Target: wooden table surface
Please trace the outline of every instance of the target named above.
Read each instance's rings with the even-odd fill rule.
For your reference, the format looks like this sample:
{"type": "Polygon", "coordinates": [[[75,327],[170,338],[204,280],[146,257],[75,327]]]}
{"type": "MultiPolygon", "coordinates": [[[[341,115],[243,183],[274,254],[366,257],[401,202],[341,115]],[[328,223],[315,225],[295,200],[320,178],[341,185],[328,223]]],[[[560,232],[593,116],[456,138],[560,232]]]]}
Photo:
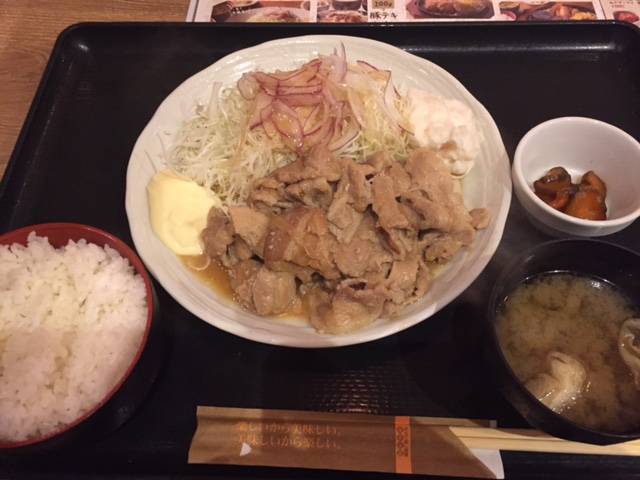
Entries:
{"type": "Polygon", "coordinates": [[[87,21],[183,21],[186,17],[189,0],[0,0],[0,178],[4,172],[18,135],[54,43],[59,33],[71,24],[87,21]]]}

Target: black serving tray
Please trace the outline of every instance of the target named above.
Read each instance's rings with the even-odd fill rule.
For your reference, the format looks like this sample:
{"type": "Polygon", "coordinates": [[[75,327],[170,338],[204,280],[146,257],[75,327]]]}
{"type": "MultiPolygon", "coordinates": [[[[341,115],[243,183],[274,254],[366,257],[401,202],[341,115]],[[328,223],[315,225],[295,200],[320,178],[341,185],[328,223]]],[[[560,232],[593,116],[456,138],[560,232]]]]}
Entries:
{"type": "MultiPolygon", "coordinates": [[[[384,41],[439,64],[461,80],[495,118],[510,157],[523,134],[537,123],[558,116],[577,115],[594,117],[618,126],[640,140],[640,29],[612,22],[562,24],[500,24],[496,23],[335,26],[315,25],[83,24],[67,29],[58,39],[0,188],[0,233],[34,223],[64,221],[91,224],[113,233],[132,245],[124,206],[126,165],[137,137],[164,98],[185,79],[232,51],[281,37],[323,33],[362,36],[384,41]]],[[[17,463],[0,461],[0,478],[119,477],[281,479],[333,478],[382,479],[393,475],[266,468],[252,468],[187,465],[187,452],[194,429],[196,405],[274,408],[401,415],[454,416],[497,419],[502,427],[525,427],[524,422],[487,381],[487,367],[480,361],[481,319],[492,283],[501,267],[518,251],[548,239],[530,225],[514,197],[503,238],[496,255],[474,284],[456,301],[429,320],[396,335],[364,345],[332,349],[304,350],[270,346],[244,340],[210,326],[180,307],[156,282],[163,320],[174,323],[171,356],[146,403],[129,422],[103,441],[17,463]]],[[[640,458],[504,452],[503,456],[507,478],[640,478],[640,458]]],[[[607,239],[637,250],[640,245],[640,221],[607,239]]]]}

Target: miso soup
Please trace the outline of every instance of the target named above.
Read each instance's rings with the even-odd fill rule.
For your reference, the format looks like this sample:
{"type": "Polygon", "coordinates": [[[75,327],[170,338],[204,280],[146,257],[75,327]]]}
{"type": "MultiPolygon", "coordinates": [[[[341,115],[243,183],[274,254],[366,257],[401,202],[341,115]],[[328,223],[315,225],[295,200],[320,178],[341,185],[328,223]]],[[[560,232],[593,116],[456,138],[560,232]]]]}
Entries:
{"type": "Polygon", "coordinates": [[[613,286],[599,279],[565,273],[551,273],[535,277],[519,285],[500,306],[496,325],[498,337],[502,350],[513,371],[535,396],[553,410],[580,426],[615,433],[622,433],[640,429],[640,384],[629,363],[624,361],[619,350],[620,329],[625,321],[639,317],[637,308],[613,286]]]}

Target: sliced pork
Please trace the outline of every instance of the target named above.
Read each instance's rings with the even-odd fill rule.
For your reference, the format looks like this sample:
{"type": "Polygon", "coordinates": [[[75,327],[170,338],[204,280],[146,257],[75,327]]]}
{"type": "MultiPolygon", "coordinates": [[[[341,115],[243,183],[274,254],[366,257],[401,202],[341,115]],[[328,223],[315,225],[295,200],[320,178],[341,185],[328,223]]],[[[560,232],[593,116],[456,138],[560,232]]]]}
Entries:
{"type": "Polygon", "coordinates": [[[256,255],[263,256],[264,241],[267,233],[267,230],[270,220],[269,216],[257,210],[245,206],[229,207],[229,213],[235,233],[241,238],[256,255]]]}
{"type": "Polygon", "coordinates": [[[201,233],[201,237],[203,241],[205,254],[212,258],[216,258],[224,255],[234,239],[234,231],[232,223],[222,210],[212,207],[208,214],[207,223],[207,227],[201,233]]]}
{"type": "Polygon", "coordinates": [[[434,266],[450,261],[462,249],[473,242],[476,231],[489,225],[490,215],[486,209],[466,210],[459,188],[443,160],[435,152],[417,149],[405,162],[394,161],[385,151],[372,155],[360,164],[345,158],[338,160],[325,148],[315,148],[309,155],[275,171],[254,183],[246,206],[229,207],[228,214],[216,209],[210,211],[207,227],[202,233],[206,254],[226,267],[235,297],[242,305],[261,315],[278,315],[299,304],[303,294],[309,307],[310,323],[319,331],[334,334],[346,333],[370,324],[382,315],[392,316],[425,295],[433,281],[434,266]]]}
{"type": "Polygon", "coordinates": [[[295,277],[292,273],[286,272],[275,272],[264,266],[256,273],[252,291],[252,296],[253,304],[257,313],[261,315],[266,315],[281,314],[286,312],[296,299],[296,284],[295,277]]]}
{"type": "Polygon", "coordinates": [[[368,287],[366,282],[356,279],[347,279],[340,283],[332,294],[318,289],[313,290],[309,293],[310,315],[310,321],[317,330],[324,333],[338,334],[345,333],[362,328],[376,320],[381,314],[387,299],[384,294],[368,287]]]}

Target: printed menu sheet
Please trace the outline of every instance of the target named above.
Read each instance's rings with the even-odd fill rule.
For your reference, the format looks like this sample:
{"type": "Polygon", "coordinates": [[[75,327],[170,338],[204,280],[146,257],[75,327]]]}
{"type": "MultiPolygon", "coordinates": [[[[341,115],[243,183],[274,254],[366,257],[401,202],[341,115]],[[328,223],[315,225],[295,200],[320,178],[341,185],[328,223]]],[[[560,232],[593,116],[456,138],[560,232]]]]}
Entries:
{"type": "Polygon", "coordinates": [[[616,19],[640,26],[640,0],[553,0],[549,1],[535,0],[401,0],[191,0],[186,21],[211,22],[324,23],[417,22],[426,21],[480,21],[484,20],[509,21],[536,21],[616,19]]]}

